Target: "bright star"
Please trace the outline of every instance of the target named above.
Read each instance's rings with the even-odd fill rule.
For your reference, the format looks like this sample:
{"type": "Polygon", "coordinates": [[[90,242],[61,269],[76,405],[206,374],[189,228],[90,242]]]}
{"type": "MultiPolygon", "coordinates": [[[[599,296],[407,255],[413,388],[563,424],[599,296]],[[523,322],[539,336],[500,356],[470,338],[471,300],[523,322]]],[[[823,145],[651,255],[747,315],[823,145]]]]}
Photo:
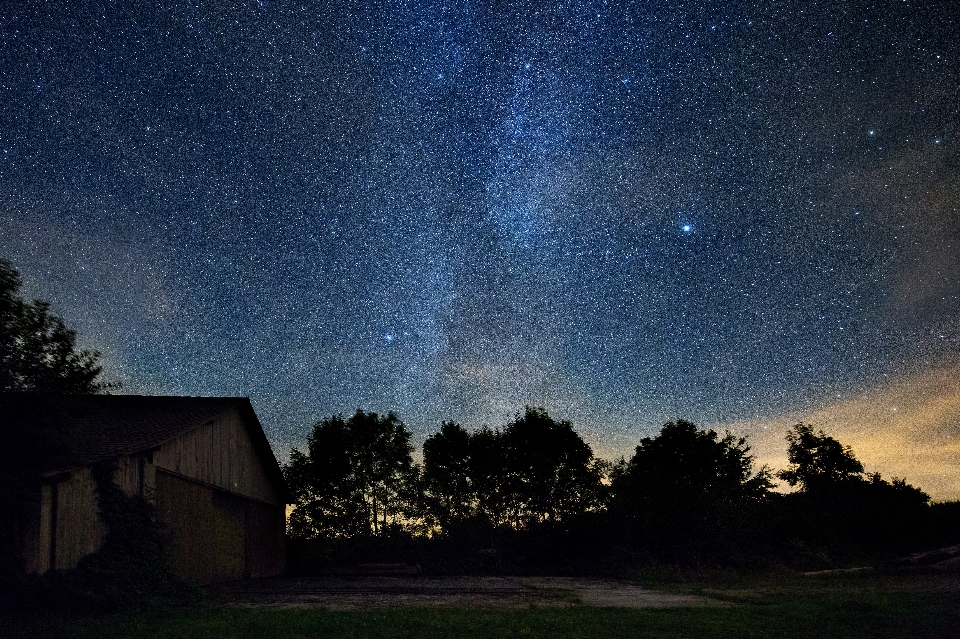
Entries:
{"type": "Polygon", "coordinates": [[[389,343],[393,341],[394,341],[395,337],[393,334],[386,334],[384,337],[385,341],[389,343]]]}
{"type": "Polygon", "coordinates": [[[685,233],[689,233],[692,231],[692,227],[689,225],[683,225],[682,227],[682,231],[685,233]]]}

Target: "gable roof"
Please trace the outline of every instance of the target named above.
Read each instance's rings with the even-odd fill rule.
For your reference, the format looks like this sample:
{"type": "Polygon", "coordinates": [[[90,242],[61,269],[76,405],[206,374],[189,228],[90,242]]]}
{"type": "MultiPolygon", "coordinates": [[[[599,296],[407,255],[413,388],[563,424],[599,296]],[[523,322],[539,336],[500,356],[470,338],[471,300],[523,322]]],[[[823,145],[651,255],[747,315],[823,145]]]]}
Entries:
{"type": "Polygon", "coordinates": [[[38,420],[54,424],[69,435],[71,441],[68,467],[50,468],[50,471],[86,466],[153,449],[181,434],[208,423],[228,409],[235,408],[243,415],[251,441],[272,481],[286,494],[286,486],[278,463],[248,397],[203,397],[116,395],[54,395],[38,393],[2,393],[0,397],[0,406],[8,417],[26,422],[38,420]]]}

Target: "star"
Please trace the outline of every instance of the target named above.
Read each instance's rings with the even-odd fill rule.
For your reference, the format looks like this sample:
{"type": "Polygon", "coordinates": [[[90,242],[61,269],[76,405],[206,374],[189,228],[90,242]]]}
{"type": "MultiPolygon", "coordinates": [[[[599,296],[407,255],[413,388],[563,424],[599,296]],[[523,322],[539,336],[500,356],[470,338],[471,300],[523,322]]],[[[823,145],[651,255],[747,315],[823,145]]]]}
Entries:
{"type": "MultiPolygon", "coordinates": [[[[771,11],[745,17],[735,3],[700,3],[682,16],[648,11],[605,11],[577,0],[524,11],[505,3],[422,3],[405,13],[388,3],[353,6],[304,0],[292,11],[264,2],[254,18],[185,9],[181,35],[157,2],[126,13],[105,2],[102,12],[55,12],[43,3],[8,3],[0,22],[4,53],[0,107],[0,255],[19,269],[27,296],[48,300],[86,347],[104,352],[105,377],[132,394],[249,395],[280,458],[318,418],[355,409],[398,412],[420,444],[444,420],[495,427],[525,405],[541,406],[590,435],[594,448],[615,459],[667,421],[682,418],[721,430],[735,424],[760,437],[762,419],[803,414],[812,406],[839,403],[918,372],[960,366],[957,300],[960,296],[960,209],[956,98],[957,66],[935,53],[957,48],[940,3],[917,3],[907,12],[824,3],[812,30],[795,13],[771,11]],[[857,48],[824,46],[842,35],[857,48]]],[[[913,410],[904,400],[879,398],[874,406],[887,418],[902,420],[913,410]]],[[[956,377],[943,373],[932,386],[949,389],[956,377]]]]}

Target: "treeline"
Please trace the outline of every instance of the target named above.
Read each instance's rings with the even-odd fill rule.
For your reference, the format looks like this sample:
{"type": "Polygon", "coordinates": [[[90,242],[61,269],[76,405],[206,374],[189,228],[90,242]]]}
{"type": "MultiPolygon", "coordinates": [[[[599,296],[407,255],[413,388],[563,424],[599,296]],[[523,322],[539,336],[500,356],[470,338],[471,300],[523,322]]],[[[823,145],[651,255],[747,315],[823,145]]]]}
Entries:
{"type": "Polygon", "coordinates": [[[851,450],[823,432],[799,423],[786,436],[789,467],[776,473],[765,467],[756,468],[746,439],[702,429],[684,420],[665,424],[658,435],[642,439],[630,459],[613,462],[598,459],[568,421],[554,419],[544,409],[528,408],[502,428],[471,431],[449,421],[423,443],[422,464],[414,464],[410,433],[395,414],[382,415],[359,411],[350,417],[334,416],[314,424],[305,452],[294,448],[284,471],[295,503],[288,522],[296,560],[302,569],[352,561],[417,561],[437,570],[512,570],[612,572],[639,563],[763,565],[779,564],[801,568],[820,568],[891,556],[960,540],[959,504],[932,504],[927,494],[899,479],[888,480],[866,472],[851,450]],[[796,490],[786,494],[774,491],[778,479],[796,490]]]}

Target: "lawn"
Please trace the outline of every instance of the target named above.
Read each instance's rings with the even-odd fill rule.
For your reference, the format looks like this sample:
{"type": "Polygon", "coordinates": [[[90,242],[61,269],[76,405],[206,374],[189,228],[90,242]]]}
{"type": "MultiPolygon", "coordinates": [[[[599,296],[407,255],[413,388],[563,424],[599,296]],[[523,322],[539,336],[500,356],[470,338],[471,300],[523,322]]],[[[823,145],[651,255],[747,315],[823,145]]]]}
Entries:
{"type": "Polygon", "coordinates": [[[597,608],[578,605],[474,610],[448,607],[374,608],[359,610],[255,609],[202,606],[70,619],[39,617],[0,620],[1,637],[154,638],[245,637],[258,639],[315,637],[358,638],[494,637],[599,638],[692,637],[699,639],[742,637],[812,638],[929,637],[957,639],[960,635],[960,576],[939,574],[917,575],[858,574],[809,577],[795,575],[733,580],[712,579],[665,584],[664,589],[710,596],[733,604],[723,607],[640,609],[597,608]]]}

